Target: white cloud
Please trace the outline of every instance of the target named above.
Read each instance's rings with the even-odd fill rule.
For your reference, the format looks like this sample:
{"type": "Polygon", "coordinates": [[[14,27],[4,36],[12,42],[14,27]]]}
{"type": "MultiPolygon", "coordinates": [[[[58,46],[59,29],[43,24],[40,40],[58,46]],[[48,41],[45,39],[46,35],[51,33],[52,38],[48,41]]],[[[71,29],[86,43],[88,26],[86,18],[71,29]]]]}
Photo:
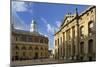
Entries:
{"type": "Polygon", "coordinates": [[[54,32],[58,31],[61,24],[61,22],[60,21],[56,21],[55,23],[57,27],[51,26],[46,19],[42,17],[41,19],[46,25],[48,33],[50,33],[54,34],[54,32]]]}
{"type": "Polygon", "coordinates": [[[56,24],[58,28],[60,27],[61,23],[60,21],[56,21],[56,24]]]}
{"type": "Polygon", "coordinates": [[[46,19],[42,17],[41,19],[45,24],[49,24],[48,23],[46,19]]]}
{"type": "Polygon", "coordinates": [[[26,25],[24,21],[19,17],[17,13],[13,11],[12,14],[12,22],[10,23],[13,23],[15,28],[17,29],[28,30],[29,26],[30,25],[26,25]]]}
{"type": "Polygon", "coordinates": [[[12,1],[12,22],[10,23],[13,23],[15,28],[17,29],[28,30],[29,30],[29,25],[25,24],[25,22],[18,16],[17,12],[21,12],[28,11],[28,5],[24,2],[20,1],[22,2],[18,1],[20,2],[16,1],[12,1]]]}
{"type": "Polygon", "coordinates": [[[49,37],[46,35],[45,33],[45,37],[49,37]]]}
{"type": "Polygon", "coordinates": [[[47,31],[48,33],[52,33],[53,35],[54,31],[54,27],[50,25],[46,19],[42,17],[41,19],[44,23],[45,25],[46,23],[47,31]]]}
{"type": "Polygon", "coordinates": [[[12,10],[16,11],[17,12],[21,12],[29,10],[27,8],[28,5],[24,2],[12,1],[12,10]]]}
{"type": "Polygon", "coordinates": [[[12,17],[11,19],[12,19],[11,23],[13,23],[15,28],[15,29],[28,30],[29,29],[29,25],[25,24],[25,23],[18,15],[15,11],[12,11],[12,15],[11,13],[12,17]]]}
{"type": "Polygon", "coordinates": [[[49,24],[47,24],[47,31],[49,32],[53,32],[52,29],[51,25],[49,24]]]}

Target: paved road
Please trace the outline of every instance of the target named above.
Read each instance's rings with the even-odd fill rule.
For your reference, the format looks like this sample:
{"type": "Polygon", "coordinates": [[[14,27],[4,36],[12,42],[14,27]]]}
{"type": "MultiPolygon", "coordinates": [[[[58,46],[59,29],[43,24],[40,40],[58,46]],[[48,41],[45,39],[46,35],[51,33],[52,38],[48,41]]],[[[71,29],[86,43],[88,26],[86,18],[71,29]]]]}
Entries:
{"type": "Polygon", "coordinates": [[[13,65],[33,65],[44,64],[48,64],[61,63],[65,63],[66,61],[66,63],[70,62],[74,62],[75,61],[65,60],[60,60],[48,59],[40,59],[42,60],[38,59],[40,60],[31,60],[19,61],[15,61],[10,64],[13,65]]]}

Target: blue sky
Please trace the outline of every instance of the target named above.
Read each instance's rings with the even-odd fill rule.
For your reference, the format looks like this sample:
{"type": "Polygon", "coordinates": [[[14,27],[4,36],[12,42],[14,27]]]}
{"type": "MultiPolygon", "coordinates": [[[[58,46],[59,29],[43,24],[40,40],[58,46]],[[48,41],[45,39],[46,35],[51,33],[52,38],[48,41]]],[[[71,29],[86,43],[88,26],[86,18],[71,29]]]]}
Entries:
{"type": "Polygon", "coordinates": [[[78,8],[79,15],[82,11],[83,11],[87,9],[89,6],[90,5],[80,5],[64,4],[57,4],[51,3],[53,4],[47,3],[30,2],[16,1],[12,1],[12,23],[14,24],[15,28],[24,30],[28,30],[29,32],[30,26],[32,19],[35,20],[35,21],[37,24],[38,31],[42,34],[48,36],[49,40],[49,49],[52,49],[54,47],[53,40],[54,29],[58,29],[61,24],[63,20],[65,15],[69,12],[72,12],[70,13],[75,14],[75,9],[78,8]]]}

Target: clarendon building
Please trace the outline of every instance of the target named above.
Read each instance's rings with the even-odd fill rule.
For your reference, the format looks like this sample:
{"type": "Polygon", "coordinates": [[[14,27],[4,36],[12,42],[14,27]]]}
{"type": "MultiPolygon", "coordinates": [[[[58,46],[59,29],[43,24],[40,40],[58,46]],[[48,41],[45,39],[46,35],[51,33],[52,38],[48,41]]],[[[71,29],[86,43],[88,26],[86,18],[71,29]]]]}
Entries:
{"type": "Polygon", "coordinates": [[[82,12],[83,13],[78,14],[78,10],[76,7],[76,13],[73,15],[70,13],[67,14],[64,19],[58,31],[56,33],[55,31],[54,38],[54,58],[60,60],[58,59],[74,60],[90,61],[94,60],[95,62],[96,58],[96,7],[94,6],[90,6],[89,8],[82,12]]]}
{"type": "Polygon", "coordinates": [[[15,30],[13,25],[12,24],[11,39],[11,60],[14,61],[29,60],[37,59],[41,59],[48,58],[48,37],[45,36],[39,33],[36,28],[36,22],[33,20],[32,19],[31,27],[30,31],[20,30],[16,29],[15,30]]]}

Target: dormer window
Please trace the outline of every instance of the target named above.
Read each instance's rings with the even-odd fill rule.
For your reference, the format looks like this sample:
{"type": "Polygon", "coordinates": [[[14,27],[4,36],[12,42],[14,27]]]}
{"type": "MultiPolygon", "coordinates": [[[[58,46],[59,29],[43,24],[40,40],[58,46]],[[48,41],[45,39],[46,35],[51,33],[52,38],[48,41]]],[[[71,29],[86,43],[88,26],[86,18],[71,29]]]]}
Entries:
{"type": "Polygon", "coordinates": [[[93,11],[94,10],[91,10],[91,14],[93,11]]]}
{"type": "Polygon", "coordinates": [[[87,17],[89,14],[90,13],[87,13],[87,17]]]}

